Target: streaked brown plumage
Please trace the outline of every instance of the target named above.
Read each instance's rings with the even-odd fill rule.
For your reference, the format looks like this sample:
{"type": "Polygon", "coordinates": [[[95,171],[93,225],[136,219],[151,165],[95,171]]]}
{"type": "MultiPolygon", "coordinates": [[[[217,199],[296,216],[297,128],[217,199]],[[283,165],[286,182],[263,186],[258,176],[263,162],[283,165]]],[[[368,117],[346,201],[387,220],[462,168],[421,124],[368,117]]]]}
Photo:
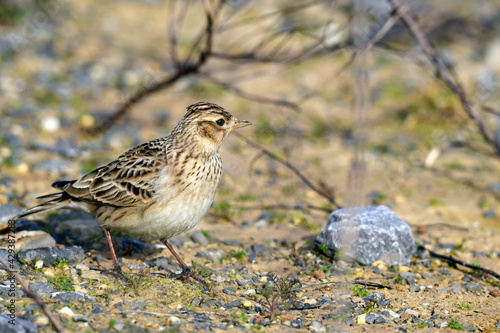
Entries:
{"type": "Polygon", "coordinates": [[[201,102],[189,106],[185,115],[169,135],[143,144],[129,150],[107,165],[99,168],[77,180],[55,182],[52,186],[61,191],[40,197],[49,200],[20,214],[17,218],[53,209],[68,208],[82,211],[95,215],[97,220],[103,226],[109,244],[116,270],[122,275],[113,247],[109,230],[121,231],[145,241],[162,240],[182,266],[183,274],[190,274],[187,266],[168,243],[168,239],[193,228],[204,216],[212,203],[222,173],[222,163],[218,150],[223,140],[232,129],[250,125],[250,122],[239,120],[216,104],[201,102]]]}

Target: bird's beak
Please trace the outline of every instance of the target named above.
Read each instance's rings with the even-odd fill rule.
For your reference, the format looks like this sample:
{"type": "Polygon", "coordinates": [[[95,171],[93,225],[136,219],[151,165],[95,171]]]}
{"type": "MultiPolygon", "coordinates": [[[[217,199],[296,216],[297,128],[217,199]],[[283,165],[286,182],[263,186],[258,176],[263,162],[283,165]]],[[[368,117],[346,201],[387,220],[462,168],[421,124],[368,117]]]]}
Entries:
{"type": "Polygon", "coordinates": [[[231,129],[239,128],[248,126],[252,124],[251,122],[244,120],[236,120],[232,126],[231,125],[231,129]]]}

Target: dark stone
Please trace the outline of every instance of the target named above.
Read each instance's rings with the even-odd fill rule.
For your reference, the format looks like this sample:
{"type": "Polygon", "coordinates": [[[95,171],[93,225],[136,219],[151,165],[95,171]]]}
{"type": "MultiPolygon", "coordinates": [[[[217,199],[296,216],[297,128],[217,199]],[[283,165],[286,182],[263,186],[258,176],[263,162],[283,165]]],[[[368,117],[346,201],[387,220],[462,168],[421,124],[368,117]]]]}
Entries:
{"type": "Polygon", "coordinates": [[[195,231],[190,234],[190,236],[191,240],[196,243],[203,245],[207,245],[208,243],[208,241],[201,231],[195,231]]]}
{"type": "Polygon", "coordinates": [[[228,303],[223,306],[227,309],[235,308],[240,307],[242,303],[239,301],[232,301],[228,303]]]}
{"type": "Polygon", "coordinates": [[[420,291],[420,287],[415,283],[412,283],[409,288],[409,291],[412,292],[418,292],[420,291]]]}
{"type": "Polygon", "coordinates": [[[61,301],[65,303],[78,302],[83,302],[91,300],[94,298],[82,292],[72,291],[59,291],[51,294],[51,298],[54,298],[61,301]]]}
{"type": "Polygon", "coordinates": [[[222,244],[231,246],[235,246],[239,247],[240,245],[240,243],[236,240],[225,240],[221,242],[223,243],[222,244]]]}
{"type": "Polygon", "coordinates": [[[464,287],[467,291],[471,292],[478,293],[483,291],[483,287],[479,285],[470,282],[466,282],[468,283],[465,283],[464,287]]]}
{"type": "MultiPolygon", "coordinates": [[[[6,260],[10,267],[12,265],[15,270],[18,271],[21,269],[22,269],[22,265],[18,262],[16,257],[13,258],[15,260],[13,261],[12,261],[12,257],[9,258],[9,254],[8,250],[4,249],[0,249],[0,257],[1,257],[5,260],[6,260]]],[[[1,263],[0,264],[0,269],[5,269],[1,263]]]]}
{"type": "Polygon", "coordinates": [[[395,330],[396,332],[407,333],[407,330],[402,327],[396,327],[395,330]]]}
{"type": "Polygon", "coordinates": [[[92,314],[100,314],[104,312],[104,306],[98,304],[94,304],[93,307],[92,314]]]}
{"type": "Polygon", "coordinates": [[[130,306],[131,310],[141,310],[147,307],[148,306],[144,303],[136,302],[124,301],[124,305],[126,305],[130,306]]]}
{"type": "Polygon", "coordinates": [[[251,250],[258,256],[262,256],[263,255],[266,248],[264,245],[260,244],[254,244],[251,246],[251,250]]]}
{"type": "Polygon", "coordinates": [[[377,304],[381,307],[386,307],[390,306],[390,301],[388,300],[383,300],[385,301],[381,301],[377,304]]]}
{"type": "Polygon", "coordinates": [[[235,287],[227,287],[222,289],[223,293],[231,295],[234,295],[235,293],[235,287]]]}
{"type": "Polygon", "coordinates": [[[382,324],[387,322],[385,318],[381,316],[380,316],[376,317],[376,318],[373,323],[376,324],[382,324]]]}
{"type": "Polygon", "coordinates": [[[4,298],[8,299],[12,298],[11,296],[13,291],[15,295],[13,298],[17,298],[24,296],[24,292],[22,290],[18,289],[15,288],[15,286],[16,282],[14,278],[14,289],[11,289],[11,286],[10,286],[3,284],[0,285],[0,296],[4,298]]]}
{"type": "Polygon", "coordinates": [[[31,284],[30,287],[37,295],[45,297],[49,297],[50,295],[54,290],[53,286],[51,284],[43,282],[35,282],[31,284]]]}
{"type": "Polygon", "coordinates": [[[36,260],[42,260],[45,266],[50,266],[56,263],[60,260],[66,260],[68,264],[73,265],[81,261],[85,258],[85,252],[81,247],[77,246],[70,246],[62,249],[54,247],[48,247],[35,249],[31,249],[18,253],[18,258],[23,261],[29,264],[34,264],[36,260]]]}
{"type": "Polygon", "coordinates": [[[385,295],[375,292],[373,292],[373,293],[362,298],[365,302],[367,301],[375,303],[379,303],[381,301],[385,298],[385,295]]]}
{"type": "Polygon", "coordinates": [[[488,210],[488,211],[483,212],[483,216],[484,218],[488,218],[493,219],[497,217],[497,216],[496,212],[492,210],[488,210]]]}
{"type": "Polygon", "coordinates": [[[243,287],[247,285],[250,286],[254,285],[253,284],[252,280],[250,279],[252,278],[246,278],[244,279],[236,279],[236,281],[239,286],[243,286],[243,287]]]}
{"type": "Polygon", "coordinates": [[[443,269],[439,271],[440,274],[445,275],[451,275],[450,271],[446,269],[443,269]]]}
{"type": "Polygon", "coordinates": [[[466,331],[474,331],[474,332],[478,330],[478,327],[470,326],[463,326],[463,330],[466,331]]]}
{"type": "Polygon", "coordinates": [[[425,271],[421,273],[422,277],[426,280],[429,280],[434,278],[433,274],[429,272],[427,272],[425,271]]]}
{"type": "Polygon", "coordinates": [[[302,327],[303,329],[303,324],[300,318],[293,320],[291,324],[292,327],[301,329],[302,327]]]}
{"type": "Polygon", "coordinates": [[[5,333],[38,333],[38,329],[37,325],[29,321],[19,318],[15,318],[15,325],[9,323],[10,320],[13,320],[8,315],[0,314],[0,332],[5,333]]]}
{"type": "Polygon", "coordinates": [[[370,269],[376,274],[383,274],[383,272],[379,267],[373,266],[369,266],[370,269]]]}
{"type": "Polygon", "coordinates": [[[1,205],[0,206],[0,225],[5,224],[7,223],[9,219],[16,216],[24,211],[25,210],[21,207],[9,203],[1,205]]]}
{"type": "Polygon", "coordinates": [[[90,317],[79,314],[77,314],[73,317],[73,321],[78,322],[90,322],[90,317]]]}
{"type": "Polygon", "coordinates": [[[294,265],[295,266],[303,267],[307,265],[306,264],[302,259],[299,258],[295,260],[294,265]]]}
{"type": "Polygon", "coordinates": [[[371,324],[375,323],[374,322],[377,318],[378,317],[373,314],[367,314],[365,318],[366,323],[371,324]]]}
{"type": "Polygon", "coordinates": [[[333,256],[340,251],[344,260],[358,262],[368,265],[377,260],[382,260],[390,265],[408,265],[415,249],[415,245],[409,225],[398,217],[387,206],[378,206],[376,207],[361,207],[340,209],[333,212],[329,218],[328,224],[324,230],[316,236],[315,243],[319,248],[321,243],[327,246],[327,255],[333,256]]]}
{"type": "Polygon", "coordinates": [[[169,265],[169,262],[167,258],[162,256],[162,257],[155,258],[151,260],[151,266],[156,267],[159,269],[166,270],[169,265]]]}
{"type": "Polygon", "coordinates": [[[400,277],[406,281],[406,283],[411,285],[411,284],[415,283],[418,279],[413,273],[409,272],[401,272],[399,275],[400,277]]]}

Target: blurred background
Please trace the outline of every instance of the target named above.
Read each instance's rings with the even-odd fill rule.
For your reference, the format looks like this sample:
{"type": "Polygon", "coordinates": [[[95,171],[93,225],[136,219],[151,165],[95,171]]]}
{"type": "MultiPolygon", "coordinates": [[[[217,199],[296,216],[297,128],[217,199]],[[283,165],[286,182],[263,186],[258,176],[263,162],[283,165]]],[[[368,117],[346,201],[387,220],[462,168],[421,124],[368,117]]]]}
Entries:
{"type": "Polygon", "coordinates": [[[240,132],[241,136],[231,134],[220,150],[226,170],[208,222],[245,224],[265,216],[272,223],[297,226],[300,234],[317,233],[326,223],[328,213],[339,206],[386,204],[413,226],[442,223],[500,231],[498,213],[500,192],[498,134],[500,55],[500,6],[497,1],[403,1],[401,10],[413,20],[438,53],[436,63],[461,84],[468,102],[478,113],[473,121],[456,94],[435,75],[436,67],[395,13],[392,3],[385,1],[164,1],[160,0],[132,1],[0,0],[0,204],[12,203],[25,207],[36,204],[35,197],[48,193],[50,184],[57,179],[74,179],[110,161],[134,145],[169,134],[190,104],[200,101],[216,102],[238,117],[254,124],[240,132]],[[484,130],[493,135],[493,142],[485,140],[484,130]]]}

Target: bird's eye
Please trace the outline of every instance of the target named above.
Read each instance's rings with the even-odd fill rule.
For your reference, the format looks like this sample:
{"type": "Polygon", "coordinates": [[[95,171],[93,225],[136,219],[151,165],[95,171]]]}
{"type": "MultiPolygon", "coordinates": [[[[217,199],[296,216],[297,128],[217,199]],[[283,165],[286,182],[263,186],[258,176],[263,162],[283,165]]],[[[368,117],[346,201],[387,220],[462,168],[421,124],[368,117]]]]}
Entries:
{"type": "Polygon", "coordinates": [[[222,119],[218,119],[216,122],[217,125],[219,126],[223,126],[225,124],[225,120],[221,118],[222,119]]]}

